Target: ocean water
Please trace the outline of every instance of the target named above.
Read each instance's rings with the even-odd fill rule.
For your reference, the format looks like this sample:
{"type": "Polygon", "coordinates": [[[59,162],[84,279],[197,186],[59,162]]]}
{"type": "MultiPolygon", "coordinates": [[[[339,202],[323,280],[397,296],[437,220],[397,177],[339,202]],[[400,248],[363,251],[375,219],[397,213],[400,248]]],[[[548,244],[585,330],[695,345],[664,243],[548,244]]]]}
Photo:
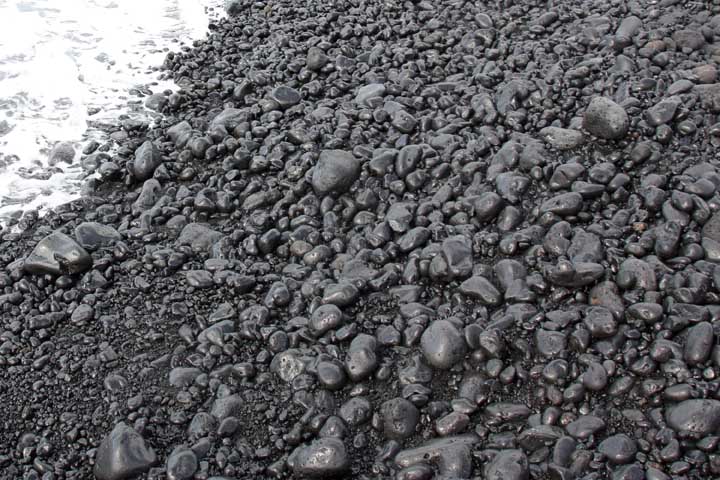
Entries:
{"type": "Polygon", "coordinates": [[[88,126],[111,122],[127,110],[129,100],[139,101],[131,92],[134,87],[157,83],[149,88],[154,92],[175,88],[172,83],[158,80],[162,63],[167,53],[206,35],[210,18],[220,15],[222,0],[0,0],[0,222],[27,209],[46,209],[77,198],[84,174],[78,163],[83,143],[92,138],[103,142],[103,134],[88,126]],[[62,163],[51,168],[48,164],[48,154],[56,142],[71,141],[77,150],[73,164],[62,163]]]}

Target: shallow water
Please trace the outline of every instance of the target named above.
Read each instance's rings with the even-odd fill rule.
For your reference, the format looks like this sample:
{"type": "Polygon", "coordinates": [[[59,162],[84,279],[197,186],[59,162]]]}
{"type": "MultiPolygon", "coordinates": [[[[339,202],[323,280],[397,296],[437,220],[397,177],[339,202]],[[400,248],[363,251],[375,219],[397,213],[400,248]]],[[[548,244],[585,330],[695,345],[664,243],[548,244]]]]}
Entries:
{"type": "MultiPolygon", "coordinates": [[[[62,164],[48,170],[48,151],[59,141],[72,141],[79,153],[83,141],[93,137],[102,140],[100,132],[87,127],[89,123],[105,123],[125,112],[128,100],[134,99],[129,92],[134,87],[156,82],[160,74],[155,68],[161,65],[167,52],[206,35],[209,19],[207,7],[216,7],[223,2],[217,0],[0,0],[0,219],[20,210],[52,207],[78,196],[82,175],[77,152],[73,165],[62,164]]],[[[166,81],[150,88],[155,92],[174,87],[166,81]]]]}

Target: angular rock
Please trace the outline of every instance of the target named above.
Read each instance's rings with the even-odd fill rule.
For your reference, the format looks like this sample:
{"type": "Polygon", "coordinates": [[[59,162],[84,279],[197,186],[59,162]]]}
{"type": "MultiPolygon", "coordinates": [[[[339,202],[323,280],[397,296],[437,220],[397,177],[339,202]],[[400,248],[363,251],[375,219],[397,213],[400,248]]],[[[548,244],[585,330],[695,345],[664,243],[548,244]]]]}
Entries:
{"type": "Polygon", "coordinates": [[[529,465],[528,460],[525,454],[522,450],[502,450],[485,466],[484,473],[484,479],[489,480],[529,480],[529,465]]]}
{"type": "Polygon", "coordinates": [[[141,435],[121,421],[113,429],[103,440],[97,450],[95,459],[94,474],[98,480],[128,480],[148,471],[151,467],[157,463],[157,458],[152,448],[147,447],[141,435]]]}
{"type": "Polygon", "coordinates": [[[320,154],[317,164],[315,165],[312,177],[312,185],[317,195],[340,194],[345,193],[359,177],[361,168],[360,163],[350,152],[339,150],[324,150],[320,154]]]}
{"type": "Polygon", "coordinates": [[[196,223],[190,223],[183,228],[176,242],[179,245],[189,245],[195,252],[206,252],[217,242],[223,237],[223,235],[205,225],[196,223]]]}
{"type": "Polygon", "coordinates": [[[100,248],[114,245],[118,241],[122,239],[121,235],[111,226],[102,224],[95,222],[84,222],[75,227],[75,237],[80,246],[90,251],[94,251],[100,248]]]}
{"type": "Polygon", "coordinates": [[[23,267],[26,272],[32,274],[51,274],[55,275],[80,273],[92,267],[93,261],[89,253],[68,236],[63,233],[57,231],[43,238],[24,261],[23,267]]]}

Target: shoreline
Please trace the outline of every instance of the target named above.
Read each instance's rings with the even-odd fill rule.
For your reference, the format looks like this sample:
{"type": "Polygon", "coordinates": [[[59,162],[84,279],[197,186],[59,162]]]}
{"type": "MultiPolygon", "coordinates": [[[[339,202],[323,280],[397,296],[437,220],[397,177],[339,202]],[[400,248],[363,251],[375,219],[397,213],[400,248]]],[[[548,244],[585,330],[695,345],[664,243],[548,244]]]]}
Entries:
{"type": "Polygon", "coordinates": [[[7,76],[0,86],[0,103],[5,103],[7,110],[0,109],[0,119],[7,117],[8,124],[4,131],[0,120],[0,162],[3,166],[0,182],[0,225],[12,224],[27,210],[47,210],[79,195],[83,177],[90,175],[93,167],[92,144],[109,149],[115,143],[103,131],[102,124],[111,123],[113,127],[129,121],[120,117],[126,114],[135,120],[151,122],[155,113],[143,106],[150,87],[156,92],[178,88],[156,77],[166,54],[208,33],[201,25],[222,14],[219,0],[170,0],[143,7],[139,1],[130,0],[121,4],[102,4],[93,0],[80,0],[67,8],[44,10],[41,5],[28,5],[24,10],[11,2],[0,7],[0,15],[7,15],[10,28],[0,35],[0,77],[7,76]],[[98,17],[92,24],[84,22],[84,17],[98,17]],[[45,78],[52,78],[52,82],[44,85],[45,78]]]}
{"type": "Polygon", "coordinates": [[[578,2],[546,8],[531,2],[381,2],[363,0],[331,4],[235,2],[236,16],[212,21],[209,38],[168,56],[163,68],[181,90],[155,100],[164,115],[154,127],[117,124],[119,149],[96,165],[101,179],[90,183],[82,197],[38,217],[26,215],[17,234],[0,231],[0,435],[0,480],[7,478],[325,478],[335,476],[409,479],[464,478],[704,478],[720,475],[716,435],[720,428],[720,162],[717,157],[720,104],[720,8],[665,1],[659,7],[578,2]]]}

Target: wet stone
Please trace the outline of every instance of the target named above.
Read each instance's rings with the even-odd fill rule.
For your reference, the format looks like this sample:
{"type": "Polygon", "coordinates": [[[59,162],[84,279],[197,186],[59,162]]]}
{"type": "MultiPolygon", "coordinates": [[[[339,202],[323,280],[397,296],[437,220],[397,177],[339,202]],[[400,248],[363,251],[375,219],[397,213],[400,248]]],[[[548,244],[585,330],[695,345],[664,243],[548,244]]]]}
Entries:
{"type": "Polygon", "coordinates": [[[492,283],[484,277],[480,276],[474,276],[464,281],[458,288],[459,292],[486,305],[499,305],[502,301],[502,295],[492,283]]]}
{"type": "Polygon", "coordinates": [[[150,141],[148,140],[141,145],[135,152],[135,158],[132,165],[132,170],[134,175],[138,180],[143,181],[151,178],[156,169],[162,164],[162,157],[160,152],[156,146],[150,141]]]}
{"type": "Polygon", "coordinates": [[[74,234],[77,241],[80,246],[89,251],[94,251],[104,247],[112,246],[123,237],[111,226],[102,224],[95,222],[83,222],[75,228],[74,234]]]}
{"type": "Polygon", "coordinates": [[[528,459],[522,450],[501,450],[484,469],[484,478],[487,480],[528,480],[530,475],[528,459]]]}
{"type": "Polygon", "coordinates": [[[353,397],[342,405],[339,410],[339,415],[345,422],[348,426],[355,427],[367,423],[370,419],[372,415],[372,405],[368,399],[364,397],[353,397]]]}
{"type": "Polygon", "coordinates": [[[539,353],[546,358],[554,358],[564,353],[566,348],[567,342],[566,334],[558,331],[551,331],[543,329],[537,329],[535,335],[535,342],[539,353]]]}
{"type": "Polygon", "coordinates": [[[421,338],[421,346],[423,354],[428,363],[436,368],[445,369],[449,369],[464,358],[467,348],[464,337],[460,331],[451,322],[444,320],[433,321],[423,334],[421,338]]]}
{"type": "Polygon", "coordinates": [[[188,448],[180,447],[173,450],[167,460],[167,468],[166,466],[168,480],[189,480],[193,478],[198,466],[198,460],[194,452],[188,448]]]}
{"type": "Polygon", "coordinates": [[[92,257],[70,237],[60,232],[54,232],[43,239],[37,244],[29,256],[25,259],[23,267],[26,272],[33,274],[42,274],[47,273],[57,275],[65,273],[72,274],[83,272],[91,267],[93,263],[92,257]]]}
{"type": "Polygon", "coordinates": [[[708,322],[701,322],[688,329],[684,352],[684,358],[688,365],[694,366],[704,363],[709,357],[714,344],[714,334],[712,325],[708,322]]]}
{"type": "Polygon", "coordinates": [[[610,463],[618,465],[630,463],[634,459],[637,452],[637,448],[636,441],[624,434],[617,434],[603,440],[598,447],[598,451],[606,457],[610,463]]]}
{"type": "Polygon", "coordinates": [[[666,411],[666,420],[669,427],[680,433],[688,433],[701,438],[707,435],[717,433],[720,429],[720,401],[707,399],[690,399],[670,407],[666,411]]]}
{"type": "Polygon", "coordinates": [[[603,307],[591,307],[586,311],[585,316],[584,323],[594,338],[607,338],[613,336],[617,331],[617,323],[611,312],[607,309],[603,307]]]}
{"type": "Polygon", "coordinates": [[[467,434],[458,436],[432,440],[420,446],[402,451],[395,457],[395,462],[398,467],[405,468],[430,461],[437,466],[439,474],[447,478],[468,478],[472,470],[471,447],[481,440],[475,434],[467,434]]]}
{"type": "Polygon", "coordinates": [[[605,428],[605,422],[600,418],[590,415],[584,415],[567,425],[566,430],[568,434],[577,439],[582,440],[587,439],[588,437],[605,428]]]}
{"type": "Polygon", "coordinates": [[[343,442],[339,439],[326,437],[314,441],[309,445],[304,445],[297,448],[293,451],[288,459],[288,464],[295,475],[303,477],[316,478],[322,478],[336,476],[342,474],[348,470],[350,466],[350,460],[343,442]]]}

